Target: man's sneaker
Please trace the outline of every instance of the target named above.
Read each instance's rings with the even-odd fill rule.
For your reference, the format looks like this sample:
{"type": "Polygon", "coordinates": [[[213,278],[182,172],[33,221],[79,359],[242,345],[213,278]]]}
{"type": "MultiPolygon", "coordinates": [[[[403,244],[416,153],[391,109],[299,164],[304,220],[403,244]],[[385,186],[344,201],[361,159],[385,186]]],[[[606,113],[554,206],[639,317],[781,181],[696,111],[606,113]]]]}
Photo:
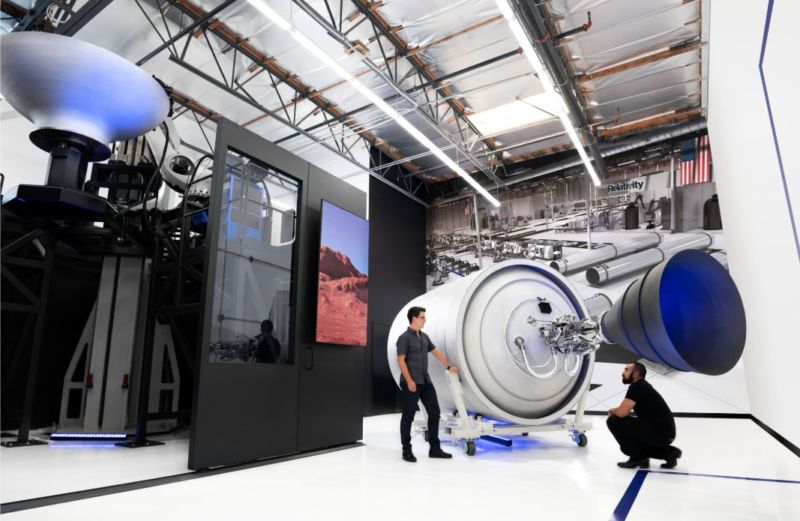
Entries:
{"type": "Polygon", "coordinates": [[[417,460],[413,453],[409,451],[410,452],[403,452],[402,457],[403,460],[409,462],[417,462],[417,460]]]}
{"type": "Polygon", "coordinates": [[[434,458],[447,459],[452,458],[452,455],[443,451],[440,447],[438,447],[429,449],[429,457],[434,458]]]}
{"type": "Polygon", "coordinates": [[[670,450],[666,459],[665,463],[661,464],[661,468],[668,469],[672,469],[677,465],[677,461],[682,455],[682,451],[676,447],[670,446],[670,450]]]}
{"type": "Polygon", "coordinates": [[[633,460],[632,458],[623,462],[618,462],[617,465],[622,468],[649,468],[649,459],[647,458],[633,460]]]}

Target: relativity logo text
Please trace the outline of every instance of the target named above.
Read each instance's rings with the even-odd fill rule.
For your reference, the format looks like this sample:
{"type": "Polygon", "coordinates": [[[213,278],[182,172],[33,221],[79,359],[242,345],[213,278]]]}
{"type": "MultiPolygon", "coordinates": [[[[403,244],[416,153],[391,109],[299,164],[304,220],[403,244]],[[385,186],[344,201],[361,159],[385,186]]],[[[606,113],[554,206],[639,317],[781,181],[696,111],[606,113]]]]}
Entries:
{"type": "Polygon", "coordinates": [[[613,184],[608,185],[608,193],[626,191],[641,191],[644,186],[644,181],[626,181],[624,182],[620,182],[613,184]]]}

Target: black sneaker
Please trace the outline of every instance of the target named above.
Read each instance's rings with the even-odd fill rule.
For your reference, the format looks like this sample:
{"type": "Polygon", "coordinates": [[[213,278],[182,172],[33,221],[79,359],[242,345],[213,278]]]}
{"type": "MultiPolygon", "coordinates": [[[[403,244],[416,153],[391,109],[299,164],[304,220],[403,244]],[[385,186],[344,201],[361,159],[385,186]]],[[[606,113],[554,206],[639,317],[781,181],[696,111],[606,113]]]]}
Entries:
{"type": "Polygon", "coordinates": [[[403,452],[402,457],[403,460],[409,462],[413,462],[411,463],[417,462],[417,460],[415,456],[414,456],[412,452],[403,452]]]}
{"type": "Polygon", "coordinates": [[[677,460],[682,456],[682,452],[679,448],[670,446],[670,451],[666,459],[665,463],[661,464],[661,468],[670,469],[674,468],[677,464],[677,460]]]}
{"type": "Polygon", "coordinates": [[[647,458],[640,459],[634,460],[632,458],[626,461],[617,463],[618,467],[625,468],[649,468],[649,459],[647,458]]]}
{"type": "Polygon", "coordinates": [[[443,451],[440,447],[438,447],[429,449],[429,457],[434,458],[447,459],[452,458],[452,455],[443,451]]]}

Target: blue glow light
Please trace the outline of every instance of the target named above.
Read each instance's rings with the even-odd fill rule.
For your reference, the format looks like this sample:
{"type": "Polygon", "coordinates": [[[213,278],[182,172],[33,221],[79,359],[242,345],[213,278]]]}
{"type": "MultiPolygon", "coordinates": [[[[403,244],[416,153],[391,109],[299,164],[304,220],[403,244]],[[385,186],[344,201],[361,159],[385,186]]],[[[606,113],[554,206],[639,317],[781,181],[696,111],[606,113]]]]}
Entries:
{"type": "Polygon", "coordinates": [[[123,439],[127,438],[127,433],[104,433],[82,432],[55,432],[50,434],[50,439],[123,439]]]}
{"type": "Polygon", "coordinates": [[[118,446],[114,443],[109,443],[97,442],[93,443],[89,442],[76,442],[54,441],[49,444],[50,448],[69,449],[84,449],[89,448],[94,449],[98,448],[105,449],[117,448],[118,446]]]}

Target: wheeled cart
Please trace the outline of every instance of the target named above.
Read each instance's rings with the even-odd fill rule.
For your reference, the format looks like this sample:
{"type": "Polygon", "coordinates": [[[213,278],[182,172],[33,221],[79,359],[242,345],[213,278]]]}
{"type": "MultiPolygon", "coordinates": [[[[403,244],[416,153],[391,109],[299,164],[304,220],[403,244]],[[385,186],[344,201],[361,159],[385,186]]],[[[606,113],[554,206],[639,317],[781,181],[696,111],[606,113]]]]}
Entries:
{"type": "MultiPolygon", "coordinates": [[[[588,389],[581,396],[577,404],[574,418],[570,421],[565,418],[561,418],[553,422],[539,425],[510,424],[494,421],[477,414],[472,416],[467,412],[463,398],[463,389],[457,375],[446,371],[446,377],[449,388],[456,405],[456,411],[449,413],[442,413],[441,421],[445,424],[446,432],[451,435],[454,443],[462,445],[469,456],[474,456],[476,452],[475,441],[480,438],[496,443],[508,446],[512,444],[511,440],[503,438],[504,435],[527,435],[534,432],[565,431],[569,433],[573,441],[580,447],[586,446],[588,442],[586,431],[592,428],[592,424],[584,421],[584,415],[588,393],[588,389]]],[[[428,440],[427,423],[427,415],[424,414],[414,422],[414,429],[423,433],[426,440],[428,440]]]]}

